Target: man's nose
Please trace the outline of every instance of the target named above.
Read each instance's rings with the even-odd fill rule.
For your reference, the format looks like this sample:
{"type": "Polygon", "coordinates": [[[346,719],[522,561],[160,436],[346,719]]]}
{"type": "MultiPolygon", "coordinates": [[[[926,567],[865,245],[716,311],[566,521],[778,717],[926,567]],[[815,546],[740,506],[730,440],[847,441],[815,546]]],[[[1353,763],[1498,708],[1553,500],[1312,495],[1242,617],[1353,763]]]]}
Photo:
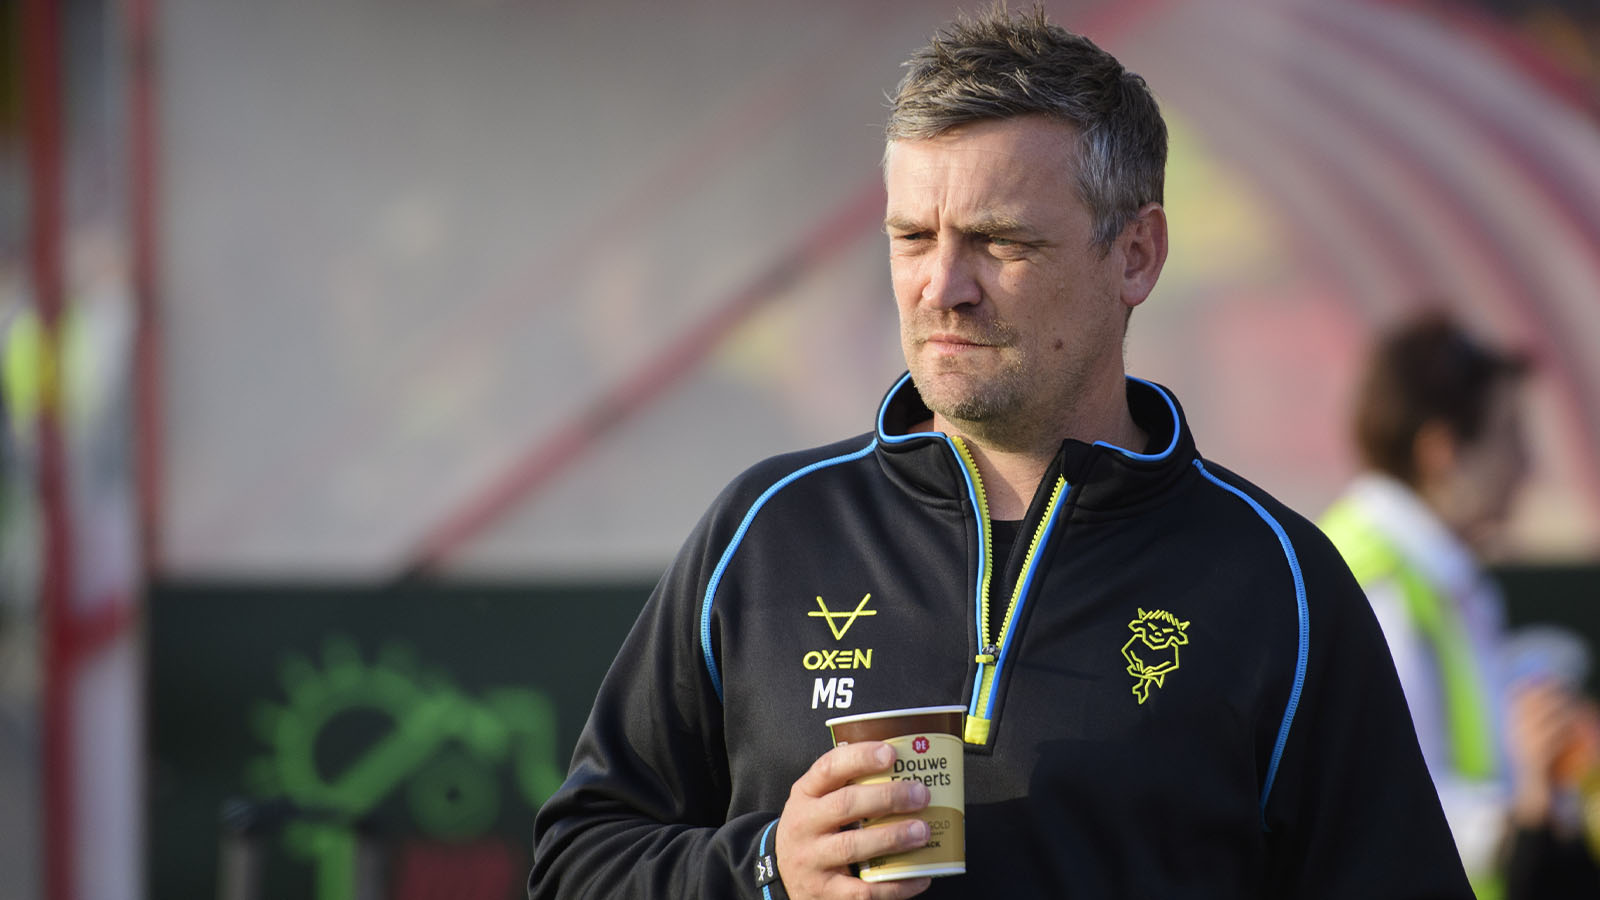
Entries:
{"type": "Polygon", "coordinates": [[[929,272],[922,293],[922,300],[924,305],[942,309],[949,309],[980,302],[982,293],[977,281],[974,262],[969,251],[955,242],[949,242],[940,247],[928,260],[929,272]]]}

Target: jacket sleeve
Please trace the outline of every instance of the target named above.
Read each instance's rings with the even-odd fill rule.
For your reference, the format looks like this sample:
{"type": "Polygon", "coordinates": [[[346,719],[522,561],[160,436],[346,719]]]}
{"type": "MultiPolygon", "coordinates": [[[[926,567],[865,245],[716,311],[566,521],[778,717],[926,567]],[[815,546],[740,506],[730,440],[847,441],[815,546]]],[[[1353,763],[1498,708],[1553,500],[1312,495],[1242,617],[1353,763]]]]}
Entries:
{"type": "Polygon", "coordinates": [[[537,814],[534,827],[534,864],[529,880],[530,900],[565,898],[785,898],[779,884],[759,885],[758,861],[774,853],[772,828],[779,810],[727,817],[730,789],[722,706],[706,667],[701,646],[700,601],[724,543],[715,539],[715,509],[702,523],[650,597],[607,674],[577,744],[567,779],[537,814]]]}
{"type": "Polygon", "coordinates": [[[1309,629],[1306,675],[1264,816],[1271,858],[1267,896],[1306,898],[1360,897],[1417,900],[1424,898],[1474,898],[1412,727],[1411,719],[1385,640],[1365,596],[1330,543],[1310,526],[1293,533],[1304,582],[1309,629]]]}

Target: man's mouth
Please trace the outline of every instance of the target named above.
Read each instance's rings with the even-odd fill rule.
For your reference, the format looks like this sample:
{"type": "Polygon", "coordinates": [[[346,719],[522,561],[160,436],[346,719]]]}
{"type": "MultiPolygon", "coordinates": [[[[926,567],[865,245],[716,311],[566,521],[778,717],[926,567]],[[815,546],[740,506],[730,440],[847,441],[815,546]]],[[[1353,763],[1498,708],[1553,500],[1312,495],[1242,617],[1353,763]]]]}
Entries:
{"type": "Polygon", "coordinates": [[[921,342],[925,345],[931,345],[936,349],[948,349],[957,350],[969,348],[993,346],[989,343],[982,340],[951,333],[937,333],[925,336],[921,342]]]}

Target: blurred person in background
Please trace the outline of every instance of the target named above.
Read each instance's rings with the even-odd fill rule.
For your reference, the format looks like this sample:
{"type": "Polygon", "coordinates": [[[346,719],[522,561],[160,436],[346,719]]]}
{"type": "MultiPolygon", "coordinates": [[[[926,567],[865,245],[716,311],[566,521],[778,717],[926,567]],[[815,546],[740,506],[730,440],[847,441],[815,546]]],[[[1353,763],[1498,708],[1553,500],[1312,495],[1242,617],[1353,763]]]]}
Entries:
{"type": "Polygon", "coordinates": [[[1124,373],[1127,317],[1153,290],[1168,253],[1163,191],[1167,130],[1148,86],[1089,40],[1048,23],[1040,10],[1016,17],[1000,8],[949,27],[912,57],[892,103],[884,161],[890,270],[908,372],[887,391],[872,433],[757,463],[722,493],[657,586],[603,682],[565,783],[538,813],[530,897],[828,898],[991,897],[1465,898],[1471,895],[1372,613],[1338,554],[1314,525],[1200,454],[1172,392],[1124,373]],[[856,877],[855,863],[926,846],[928,787],[914,779],[853,783],[889,772],[895,748],[876,740],[831,747],[829,717],[957,703],[965,708],[965,875],[870,884],[856,877]]]}
{"type": "Polygon", "coordinates": [[[1480,563],[1492,555],[1530,466],[1521,413],[1528,358],[1490,348],[1476,340],[1446,313],[1432,309],[1386,333],[1375,344],[1358,387],[1352,426],[1364,470],[1320,521],[1362,585],[1382,626],[1412,713],[1417,735],[1465,864],[1480,897],[1600,897],[1600,878],[1586,846],[1574,782],[1593,761],[1593,711],[1579,694],[1580,677],[1560,677],[1551,644],[1525,645],[1511,658],[1502,597],[1480,563]]]}

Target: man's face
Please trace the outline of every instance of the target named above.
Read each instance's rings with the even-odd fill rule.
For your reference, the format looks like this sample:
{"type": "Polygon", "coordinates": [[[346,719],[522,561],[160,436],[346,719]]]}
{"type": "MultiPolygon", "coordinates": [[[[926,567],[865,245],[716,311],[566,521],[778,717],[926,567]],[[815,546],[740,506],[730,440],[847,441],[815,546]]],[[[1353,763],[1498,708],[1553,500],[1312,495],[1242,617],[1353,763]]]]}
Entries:
{"type": "Polygon", "coordinates": [[[1520,384],[1516,379],[1503,379],[1491,390],[1481,433],[1471,441],[1456,441],[1453,466],[1448,473],[1447,507],[1441,515],[1467,542],[1481,553],[1492,549],[1510,515],[1517,494],[1530,473],[1530,460],[1521,413],[1520,384]]]}
{"type": "Polygon", "coordinates": [[[1040,116],[970,124],[929,140],[899,141],[890,147],[885,170],[891,269],[906,360],[919,392],[931,410],[963,431],[1000,436],[1062,420],[1089,385],[1122,384],[1121,345],[1128,307],[1121,299],[1120,253],[1105,254],[1092,242],[1093,222],[1075,184],[1076,135],[1071,126],[1040,116]]]}

